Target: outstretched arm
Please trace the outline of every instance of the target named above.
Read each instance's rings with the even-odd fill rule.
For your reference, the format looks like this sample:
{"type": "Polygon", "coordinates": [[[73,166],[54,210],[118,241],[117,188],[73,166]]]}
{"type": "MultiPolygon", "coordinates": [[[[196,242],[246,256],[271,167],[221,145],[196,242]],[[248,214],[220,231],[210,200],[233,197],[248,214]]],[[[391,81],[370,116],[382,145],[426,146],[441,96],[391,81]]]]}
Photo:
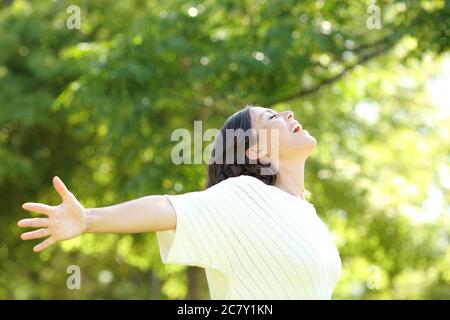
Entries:
{"type": "Polygon", "coordinates": [[[176,225],[176,219],[175,212],[171,204],[164,196],[157,195],[143,197],[126,202],[111,206],[99,208],[91,208],[87,209],[85,214],[87,225],[86,232],[91,233],[132,233],[158,231],[162,231],[174,229],[176,225]]]}
{"type": "Polygon", "coordinates": [[[176,216],[175,211],[169,201],[163,195],[147,196],[108,207],[94,208],[84,208],[58,177],[53,177],[53,186],[62,198],[62,203],[57,206],[51,206],[39,203],[25,203],[21,206],[26,210],[40,213],[46,215],[46,218],[37,218],[23,219],[18,222],[19,227],[31,227],[40,229],[24,233],[20,236],[24,240],[30,240],[48,237],[44,241],[34,247],[33,251],[38,252],[59,241],[71,239],[76,237],[83,233],[133,233],[170,230],[176,228],[176,216]]]}

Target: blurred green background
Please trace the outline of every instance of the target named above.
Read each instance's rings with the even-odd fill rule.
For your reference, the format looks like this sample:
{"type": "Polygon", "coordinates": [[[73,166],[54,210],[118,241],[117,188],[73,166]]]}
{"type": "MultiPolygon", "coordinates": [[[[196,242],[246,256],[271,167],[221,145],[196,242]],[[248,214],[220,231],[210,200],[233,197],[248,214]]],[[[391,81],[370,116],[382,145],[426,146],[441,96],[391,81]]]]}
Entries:
{"type": "Polygon", "coordinates": [[[170,140],[171,131],[180,127],[193,131],[193,120],[203,120],[203,130],[220,127],[228,116],[248,103],[295,111],[296,117],[318,140],[318,147],[307,162],[306,188],[312,193],[311,201],[331,230],[342,257],[343,272],[332,298],[337,299],[450,299],[450,131],[450,55],[450,1],[358,1],[262,0],[148,1],[131,0],[61,1],[0,1],[0,299],[160,299],[209,298],[203,270],[181,266],[165,266],[161,263],[155,234],[121,235],[85,235],[35,255],[31,250],[36,241],[21,242],[16,221],[29,215],[19,206],[26,201],[59,204],[59,199],[51,184],[51,177],[59,175],[85,207],[105,206],[151,194],[179,193],[202,189],[205,182],[205,165],[173,165],[170,156],[175,143],[170,140]],[[82,274],[80,291],[66,288],[68,265],[79,265],[82,274]],[[81,8],[81,29],[69,29],[66,24],[72,13],[65,10],[73,4],[81,8]],[[381,27],[373,29],[378,7],[381,27]]]}

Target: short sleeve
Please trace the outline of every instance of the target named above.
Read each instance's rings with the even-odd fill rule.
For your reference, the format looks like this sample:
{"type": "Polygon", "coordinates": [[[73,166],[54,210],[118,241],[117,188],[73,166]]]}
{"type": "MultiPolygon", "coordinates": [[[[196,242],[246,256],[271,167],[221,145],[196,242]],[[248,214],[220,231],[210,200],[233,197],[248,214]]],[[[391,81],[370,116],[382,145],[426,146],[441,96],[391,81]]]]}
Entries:
{"type": "Polygon", "coordinates": [[[246,189],[248,194],[250,188],[245,188],[245,184],[252,183],[254,186],[256,178],[244,176],[229,178],[203,191],[186,193],[181,195],[165,195],[175,209],[177,220],[176,229],[157,232],[157,238],[163,263],[181,264],[209,268],[214,268],[226,272],[231,266],[233,258],[233,253],[242,241],[245,228],[240,222],[239,215],[243,213],[243,201],[249,202],[248,197],[243,197],[243,190],[246,189]]]}

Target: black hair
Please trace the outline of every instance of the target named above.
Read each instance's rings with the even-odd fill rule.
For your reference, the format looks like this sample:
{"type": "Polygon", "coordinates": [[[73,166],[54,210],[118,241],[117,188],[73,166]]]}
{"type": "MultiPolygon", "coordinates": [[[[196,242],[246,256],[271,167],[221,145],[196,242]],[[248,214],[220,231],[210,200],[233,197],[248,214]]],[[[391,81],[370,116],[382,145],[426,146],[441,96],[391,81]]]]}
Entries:
{"type": "Polygon", "coordinates": [[[214,140],[211,154],[211,158],[208,164],[208,173],[207,188],[229,178],[244,175],[252,176],[269,185],[274,185],[276,181],[276,172],[272,171],[273,174],[264,174],[264,168],[269,168],[271,164],[262,163],[258,160],[250,160],[244,152],[256,143],[256,136],[252,130],[250,111],[251,106],[248,106],[237,112],[228,118],[214,140]],[[233,132],[231,138],[228,132],[233,132]]]}

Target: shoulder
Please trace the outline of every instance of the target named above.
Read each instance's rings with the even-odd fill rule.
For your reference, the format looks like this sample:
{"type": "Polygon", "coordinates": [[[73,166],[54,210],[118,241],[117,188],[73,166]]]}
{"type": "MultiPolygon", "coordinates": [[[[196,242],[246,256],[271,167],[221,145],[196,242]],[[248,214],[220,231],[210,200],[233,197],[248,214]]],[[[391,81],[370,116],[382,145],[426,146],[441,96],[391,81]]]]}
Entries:
{"type": "Polygon", "coordinates": [[[248,198],[248,196],[255,199],[255,195],[260,194],[265,194],[270,191],[270,187],[262,181],[252,176],[244,175],[228,178],[213,186],[209,188],[211,192],[218,192],[226,194],[232,194],[236,197],[241,198],[248,198]]]}

